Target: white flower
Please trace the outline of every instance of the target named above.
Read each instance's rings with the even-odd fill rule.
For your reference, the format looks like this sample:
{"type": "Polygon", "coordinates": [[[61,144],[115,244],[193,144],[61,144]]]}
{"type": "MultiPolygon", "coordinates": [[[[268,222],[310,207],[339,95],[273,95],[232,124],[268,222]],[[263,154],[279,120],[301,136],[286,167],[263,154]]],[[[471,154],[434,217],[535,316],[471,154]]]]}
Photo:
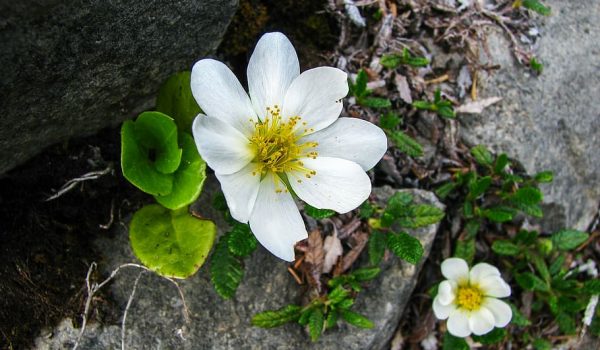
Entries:
{"type": "Polygon", "coordinates": [[[447,324],[448,331],[453,335],[459,337],[466,337],[472,334],[481,335],[488,333],[496,327],[505,327],[510,321],[512,317],[512,311],[509,305],[497,298],[509,297],[511,293],[510,286],[503,280],[498,269],[488,263],[479,263],[469,270],[467,263],[463,259],[455,258],[448,258],[441,265],[442,274],[448,279],[440,283],[438,293],[433,302],[433,310],[438,319],[448,319],[447,324]]]}
{"type": "Polygon", "coordinates": [[[196,63],[192,69],[191,86],[194,97],[206,115],[199,115],[193,123],[193,133],[200,155],[214,171],[220,183],[233,218],[244,223],[248,222],[258,241],[275,256],[288,261],[294,261],[294,246],[296,242],[307,238],[307,232],[291,192],[312,206],[344,213],[356,209],[371,193],[371,182],[365,171],[371,168],[381,159],[387,148],[387,138],[382,130],[369,122],[353,118],[339,118],[342,108],[341,99],[348,94],[347,74],[337,68],[323,67],[308,70],[300,74],[298,58],[290,41],[282,33],[267,33],[260,39],[250,59],[247,69],[249,96],[231,71],[223,63],[210,59],[204,59],[196,63]]]}

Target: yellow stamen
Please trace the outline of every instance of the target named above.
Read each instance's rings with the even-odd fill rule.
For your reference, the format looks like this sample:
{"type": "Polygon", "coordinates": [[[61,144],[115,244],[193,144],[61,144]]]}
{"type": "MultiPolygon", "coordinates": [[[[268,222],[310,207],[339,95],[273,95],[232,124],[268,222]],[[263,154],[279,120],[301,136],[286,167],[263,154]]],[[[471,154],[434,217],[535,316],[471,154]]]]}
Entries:
{"type": "Polygon", "coordinates": [[[457,303],[459,307],[472,311],[479,309],[483,300],[483,294],[479,288],[475,286],[467,285],[458,288],[457,299],[457,303]]]}

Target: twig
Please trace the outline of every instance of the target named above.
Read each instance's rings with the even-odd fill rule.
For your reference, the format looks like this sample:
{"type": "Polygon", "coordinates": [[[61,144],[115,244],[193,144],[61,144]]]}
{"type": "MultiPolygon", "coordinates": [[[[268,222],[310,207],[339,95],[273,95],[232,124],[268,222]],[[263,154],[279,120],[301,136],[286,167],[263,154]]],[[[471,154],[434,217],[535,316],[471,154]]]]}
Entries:
{"type": "Polygon", "coordinates": [[[107,224],[100,224],[99,227],[106,230],[110,228],[112,226],[114,219],[114,197],[111,201],[111,205],[110,214],[109,220],[107,224]]]}
{"type": "Polygon", "coordinates": [[[121,331],[121,345],[122,350],[125,350],[125,329],[126,321],[128,312],[133,300],[137,287],[139,281],[142,275],[145,271],[141,271],[138,275],[134,283],[132,290],[125,308],[122,320],[121,331]]]}
{"type": "Polygon", "coordinates": [[[47,202],[56,199],[60,197],[74,188],[80,183],[86,181],[98,179],[98,178],[111,172],[113,168],[112,164],[109,164],[104,170],[98,171],[93,171],[85,174],[80,177],[72,179],[66,182],[57,193],[44,200],[47,202]]]}

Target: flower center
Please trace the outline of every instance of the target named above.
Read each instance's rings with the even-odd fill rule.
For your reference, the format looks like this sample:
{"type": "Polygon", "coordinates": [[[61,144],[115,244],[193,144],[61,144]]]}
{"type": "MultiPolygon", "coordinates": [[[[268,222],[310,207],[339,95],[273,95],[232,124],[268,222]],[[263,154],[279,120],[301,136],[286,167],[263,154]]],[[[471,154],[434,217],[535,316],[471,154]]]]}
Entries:
{"type": "MultiPolygon", "coordinates": [[[[302,137],[314,130],[306,128],[299,131],[299,127],[306,127],[306,122],[302,122],[301,117],[297,116],[291,117],[286,121],[282,120],[280,108],[276,105],[271,108],[267,107],[267,114],[264,120],[255,123],[255,129],[254,133],[250,138],[250,142],[255,150],[255,157],[253,161],[257,166],[253,174],[264,176],[268,171],[279,175],[294,171],[298,171],[304,174],[306,178],[311,178],[317,172],[305,168],[303,163],[298,159],[305,157],[316,159],[318,153],[313,149],[319,145],[315,142],[299,142],[302,137]]],[[[297,182],[302,182],[298,178],[297,182]]]]}
{"type": "Polygon", "coordinates": [[[483,294],[478,287],[471,286],[463,286],[458,288],[457,298],[457,302],[458,306],[471,311],[479,309],[483,300],[483,294]]]}

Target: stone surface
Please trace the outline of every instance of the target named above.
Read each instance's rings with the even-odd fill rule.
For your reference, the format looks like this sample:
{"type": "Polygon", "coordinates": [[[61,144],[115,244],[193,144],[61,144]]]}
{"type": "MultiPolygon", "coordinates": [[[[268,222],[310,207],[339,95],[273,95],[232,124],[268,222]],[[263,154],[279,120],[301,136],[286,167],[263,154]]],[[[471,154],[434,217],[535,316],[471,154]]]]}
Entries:
{"type": "Polygon", "coordinates": [[[216,49],[237,6],[237,0],[181,1],[155,0],[140,1],[128,0],[68,0],[64,1],[52,0],[18,1],[0,0],[0,43],[0,111],[0,175],[33,156],[45,147],[73,136],[92,134],[107,126],[114,126],[150,107],[161,83],[170,75],[178,71],[189,69],[195,61],[216,49]]]}
{"type": "Polygon", "coordinates": [[[548,230],[555,230],[567,226],[585,230],[597,212],[600,198],[600,82],[600,47],[597,42],[600,35],[600,8],[596,0],[569,1],[549,0],[544,2],[552,8],[552,16],[542,20],[541,38],[536,56],[544,65],[544,70],[540,77],[533,76],[527,69],[514,63],[509,51],[510,44],[501,32],[492,33],[490,40],[493,61],[502,65],[500,71],[487,80],[484,89],[479,93],[481,97],[501,96],[503,101],[487,109],[480,115],[463,115],[458,118],[463,123],[462,138],[471,145],[482,143],[494,150],[504,152],[520,161],[529,173],[552,169],[555,175],[554,183],[543,187],[546,205],[543,227],[548,230]]]}
{"type": "MultiPolygon", "coordinates": [[[[289,324],[278,328],[267,330],[254,327],[249,324],[252,315],[270,309],[277,309],[291,303],[300,303],[301,288],[286,270],[288,265],[260,247],[246,263],[245,276],[233,300],[223,301],[211,287],[206,265],[198,274],[180,283],[193,319],[187,325],[182,315],[182,303],[173,285],[154,274],[146,273],[141,277],[134,300],[127,318],[126,345],[132,349],[298,349],[383,349],[391,338],[414,286],[420,266],[415,266],[392,259],[385,264],[383,273],[360,294],[354,309],[374,321],[376,327],[371,330],[358,329],[341,322],[333,329],[325,333],[318,343],[312,344],[304,330],[296,324],[289,324]]],[[[81,349],[96,349],[119,348],[121,340],[121,325],[103,325],[91,324],[84,337],[81,349]]],[[[123,263],[136,261],[130,250],[126,232],[121,228],[115,239],[98,242],[99,246],[106,255],[106,260],[101,263],[106,272],[123,263]]],[[[71,324],[70,320],[64,320],[56,329],[43,333],[37,340],[37,349],[71,348],[78,332],[71,324]]],[[[113,296],[123,311],[138,271],[130,269],[117,277],[110,287],[113,296]]],[[[428,254],[437,230],[437,225],[431,225],[425,228],[410,232],[421,240],[428,254]]],[[[419,190],[405,190],[414,195],[416,202],[425,202],[444,208],[433,193],[419,190]]],[[[208,205],[202,205],[207,216],[216,219],[220,227],[224,227],[219,213],[215,213],[208,205]]],[[[381,198],[387,198],[395,191],[388,187],[373,191],[381,198]]],[[[201,200],[208,197],[206,188],[201,200]]]]}

